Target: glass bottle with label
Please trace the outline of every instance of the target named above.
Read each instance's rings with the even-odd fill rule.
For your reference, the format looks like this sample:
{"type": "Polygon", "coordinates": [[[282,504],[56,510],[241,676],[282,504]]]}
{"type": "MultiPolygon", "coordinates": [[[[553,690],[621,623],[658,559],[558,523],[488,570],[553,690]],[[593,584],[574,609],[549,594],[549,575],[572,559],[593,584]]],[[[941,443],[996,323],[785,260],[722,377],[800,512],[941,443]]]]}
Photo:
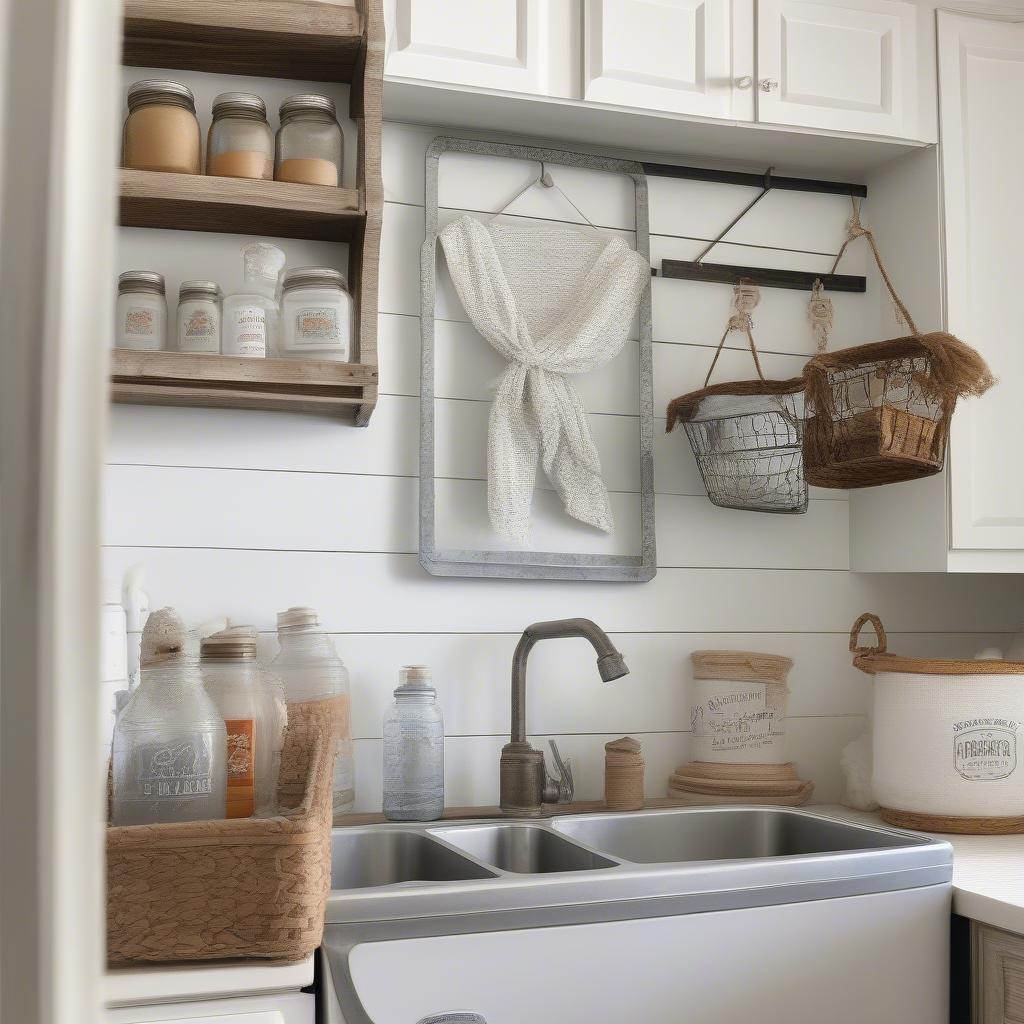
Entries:
{"type": "Polygon", "coordinates": [[[227,355],[263,358],[273,351],[276,344],[279,314],[277,294],[279,279],[285,263],[285,253],[270,243],[255,242],[243,247],[243,283],[238,292],[229,295],[224,299],[222,309],[222,352],[227,355]]]}
{"type": "Polygon", "coordinates": [[[354,765],[351,735],[349,674],[330,637],[324,630],[314,609],[305,607],[293,607],[277,614],[279,652],[270,665],[270,672],[279,676],[283,683],[286,700],[290,706],[312,701],[333,700],[336,713],[335,725],[338,741],[334,772],[333,813],[337,815],[349,813],[354,805],[354,765]]]}
{"type": "Polygon", "coordinates": [[[119,276],[115,320],[115,344],[117,348],[157,351],[166,348],[167,322],[167,308],[164,279],[161,274],[150,271],[133,270],[124,272],[119,276]]]}
{"type": "Polygon", "coordinates": [[[300,94],[289,97],[282,102],[279,109],[280,125],[276,139],[275,180],[288,182],[335,186],[340,184],[343,161],[343,135],[336,117],[335,104],[329,97],[315,94],[300,94]]]}
{"type": "Polygon", "coordinates": [[[204,688],[197,663],[184,652],[185,628],[174,610],[167,607],[150,615],[143,630],[141,680],[115,722],[112,753],[112,825],[128,825],[224,818],[226,804],[226,732],[223,718],[204,688]]]}
{"type": "Polygon", "coordinates": [[[186,281],[180,285],[177,315],[177,348],[178,352],[215,354],[220,352],[221,332],[221,294],[219,286],[214,281],[186,281]]]}
{"type": "Polygon", "coordinates": [[[266,107],[263,99],[254,94],[241,92],[226,92],[215,97],[212,107],[212,121],[208,133],[206,163],[206,175],[272,180],[274,168],[274,136],[266,117],[266,107]]]}
{"type": "Polygon", "coordinates": [[[353,303],[345,285],[345,278],[339,271],[325,267],[305,267],[290,271],[284,278],[281,311],[280,356],[291,358],[311,358],[341,361],[350,361],[353,303]]]}
{"type": "Polygon", "coordinates": [[[383,724],[383,812],[386,818],[397,821],[431,821],[441,817],[444,806],[444,733],[442,712],[436,701],[436,691],[432,685],[430,668],[420,665],[410,665],[400,669],[400,685],[394,692],[395,702],[386,711],[383,724]]]}
{"type": "Polygon", "coordinates": [[[256,632],[252,626],[234,626],[206,637],[201,642],[201,672],[206,689],[224,720],[227,733],[227,818],[272,814],[276,812],[277,768],[275,754],[279,754],[282,745],[285,725],[285,711],[279,705],[256,656],[256,632]]]}

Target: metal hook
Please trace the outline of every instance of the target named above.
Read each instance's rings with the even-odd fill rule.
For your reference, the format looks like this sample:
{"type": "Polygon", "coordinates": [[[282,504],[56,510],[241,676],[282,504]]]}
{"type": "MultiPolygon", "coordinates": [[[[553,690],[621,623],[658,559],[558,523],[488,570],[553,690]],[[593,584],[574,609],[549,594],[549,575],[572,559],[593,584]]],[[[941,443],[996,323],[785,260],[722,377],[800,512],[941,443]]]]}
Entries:
{"type": "Polygon", "coordinates": [[[554,187],[554,182],[552,177],[546,169],[545,162],[540,160],[541,172],[539,182],[543,187],[548,188],[554,187]]]}

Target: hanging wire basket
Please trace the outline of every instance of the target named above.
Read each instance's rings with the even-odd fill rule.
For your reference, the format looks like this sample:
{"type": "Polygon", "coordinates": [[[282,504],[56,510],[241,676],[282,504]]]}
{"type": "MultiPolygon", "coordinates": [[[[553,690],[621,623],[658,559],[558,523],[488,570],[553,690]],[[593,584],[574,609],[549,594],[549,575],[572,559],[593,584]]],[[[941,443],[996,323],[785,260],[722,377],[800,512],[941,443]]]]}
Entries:
{"type": "Polygon", "coordinates": [[[884,266],[871,230],[861,226],[856,202],[848,236],[835,260],[833,271],[851,241],[864,235],[901,320],[909,327],[911,335],[816,356],[805,367],[808,418],[804,438],[804,457],[809,483],[820,487],[855,488],[899,482],[929,476],[942,470],[950,422],[958,397],[983,394],[995,381],[979,353],[945,332],[922,334],[896,292],[884,266]]]}
{"type": "Polygon", "coordinates": [[[667,408],[667,432],[682,422],[711,502],[717,506],[752,511],[795,514],[808,511],[808,488],[803,466],[803,377],[780,381],[764,379],[753,337],[749,308],[756,303],[756,290],[742,284],[736,287],[735,310],[722,337],[702,389],[674,399],[667,408]],[[745,332],[759,379],[710,385],[708,383],[728,334],[735,330],[745,332]]]}

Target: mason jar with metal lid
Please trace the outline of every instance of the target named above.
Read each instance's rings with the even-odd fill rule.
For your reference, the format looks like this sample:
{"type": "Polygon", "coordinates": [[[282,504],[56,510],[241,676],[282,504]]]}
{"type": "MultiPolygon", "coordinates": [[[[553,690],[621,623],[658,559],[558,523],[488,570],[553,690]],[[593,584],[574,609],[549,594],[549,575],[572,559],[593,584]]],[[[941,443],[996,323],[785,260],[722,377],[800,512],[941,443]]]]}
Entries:
{"type": "Polygon", "coordinates": [[[216,282],[200,280],[185,281],[180,285],[177,315],[177,351],[182,352],[215,354],[220,352],[221,320],[221,291],[216,282]]]}
{"type": "Polygon", "coordinates": [[[169,80],[142,80],[129,87],[127,98],[128,112],[123,131],[122,163],[125,168],[192,174],[202,174],[200,131],[192,92],[185,86],[169,80]]]}
{"type": "Polygon", "coordinates": [[[280,356],[295,358],[311,358],[344,361],[350,360],[352,328],[352,299],[347,290],[344,276],[336,269],[324,267],[307,267],[293,269],[284,277],[281,307],[283,329],[280,336],[280,356]]]}
{"type": "Polygon", "coordinates": [[[207,141],[206,171],[207,175],[269,180],[273,180],[274,160],[274,136],[266,117],[266,107],[263,99],[254,94],[241,92],[226,92],[215,97],[212,107],[212,118],[207,141]]]}
{"type": "Polygon", "coordinates": [[[166,348],[167,314],[164,278],[160,273],[136,270],[123,272],[118,278],[118,295],[116,307],[115,344],[117,348],[156,351],[166,348]]]}
{"type": "Polygon", "coordinates": [[[335,103],[328,97],[315,94],[300,94],[285,98],[280,107],[280,127],[277,133],[274,177],[279,181],[336,186],[340,184],[343,161],[343,135],[336,117],[335,103]]]}

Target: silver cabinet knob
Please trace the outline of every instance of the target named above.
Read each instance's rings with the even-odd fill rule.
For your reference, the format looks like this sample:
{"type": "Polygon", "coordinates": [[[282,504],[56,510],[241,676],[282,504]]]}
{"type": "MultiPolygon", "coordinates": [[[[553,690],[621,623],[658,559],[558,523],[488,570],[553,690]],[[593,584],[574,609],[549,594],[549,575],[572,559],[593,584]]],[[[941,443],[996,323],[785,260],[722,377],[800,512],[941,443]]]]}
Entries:
{"type": "Polygon", "coordinates": [[[766,78],[760,80],[759,84],[762,91],[769,93],[777,89],[780,83],[774,79],[766,78]]]}
{"type": "Polygon", "coordinates": [[[749,89],[753,83],[753,78],[749,75],[745,75],[736,78],[734,81],[735,87],[742,89],[749,89]]]}

